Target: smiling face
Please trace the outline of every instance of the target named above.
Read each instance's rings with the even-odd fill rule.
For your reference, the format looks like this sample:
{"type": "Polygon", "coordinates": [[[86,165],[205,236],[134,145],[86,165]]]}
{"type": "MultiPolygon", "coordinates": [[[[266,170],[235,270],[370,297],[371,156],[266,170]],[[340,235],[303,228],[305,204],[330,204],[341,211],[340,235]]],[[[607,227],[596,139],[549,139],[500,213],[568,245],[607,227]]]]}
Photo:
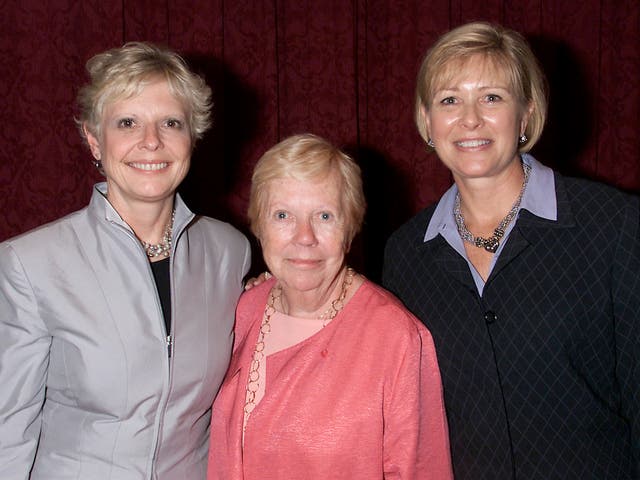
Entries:
{"type": "Polygon", "coordinates": [[[501,174],[518,159],[518,138],[524,132],[531,110],[523,105],[514,95],[506,74],[483,56],[475,55],[460,64],[451,65],[453,74],[446,77],[436,89],[428,109],[423,112],[427,131],[434,143],[437,154],[441,160],[451,171],[456,181],[470,178],[491,177],[501,174]]]}
{"type": "Polygon", "coordinates": [[[134,208],[138,202],[172,202],[175,190],[187,174],[190,164],[192,145],[187,112],[182,102],[173,96],[166,81],[158,80],[145,85],[138,95],[109,103],[104,107],[99,138],[87,131],[87,139],[93,155],[102,162],[108,188],[107,198],[117,210],[134,208]]]}
{"type": "Polygon", "coordinates": [[[340,191],[341,184],[338,174],[334,171],[324,178],[304,181],[291,178],[282,178],[270,181],[268,186],[266,207],[259,223],[259,236],[265,261],[270,270],[289,293],[296,292],[312,293],[316,290],[320,294],[330,288],[343,266],[345,255],[348,249],[346,243],[346,231],[340,191]]]}

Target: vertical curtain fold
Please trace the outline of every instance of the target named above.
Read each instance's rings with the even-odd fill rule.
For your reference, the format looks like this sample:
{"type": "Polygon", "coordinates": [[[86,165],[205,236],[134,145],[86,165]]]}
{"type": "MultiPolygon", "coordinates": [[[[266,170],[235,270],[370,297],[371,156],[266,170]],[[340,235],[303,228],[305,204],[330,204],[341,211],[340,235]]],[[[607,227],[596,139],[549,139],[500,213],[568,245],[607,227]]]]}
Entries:
{"type": "Polygon", "coordinates": [[[180,1],[123,0],[45,1],[4,2],[0,26],[0,108],[5,114],[4,128],[0,129],[0,241],[83,206],[89,198],[91,184],[99,179],[74,125],[75,95],[85,79],[84,64],[91,55],[131,40],[151,40],[178,50],[206,78],[214,92],[214,127],[196,150],[191,173],[181,190],[196,210],[228,220],[247,230],[244,217],[252,166],[265,150],[289,134],[308,131],[325,136],[354,154],[363,168],[370,207],[360,257],[376,277],[382,246],[389,232],[420,208],[436,200],[452,180],[434,155],[427,155],[413,124],[413,97],[417,68],[426,49],[441,33],[464,22],[479,19],[500,22],[525,34],[532,44],[550,81],[551,97],[549,124],[540,144],[533,152],[539,159],[568,173],[598,179],[631,191],[640,191],[639,128],[640,106],[640,6],[639,2],[562,1],[390,0],[208,0],[180,1]]]}

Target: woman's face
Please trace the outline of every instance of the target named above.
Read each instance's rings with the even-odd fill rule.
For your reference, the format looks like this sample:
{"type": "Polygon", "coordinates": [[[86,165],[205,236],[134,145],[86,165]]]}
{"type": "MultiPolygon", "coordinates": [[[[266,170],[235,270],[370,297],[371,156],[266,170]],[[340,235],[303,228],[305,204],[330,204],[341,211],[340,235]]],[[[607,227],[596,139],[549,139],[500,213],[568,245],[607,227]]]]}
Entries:
{"type": "Polygon", "coordinates": [[[334,281],[343,266],[345,256],[347,249],[345,235],[346,231],[340,191],[341,182],[336,171],[324,178],[313,181],[302,181],[290,178],[277,179],[270,182],[267,189],[267,205],[259,224],[259,236],[265,261],[271,272],[277,277],[284,289],[309,293],[316,289],[320,292],[334,281]]]}
{"type": "Polygon", "coordinates": [[[116,209],[133,207],[141,202],[171,202],[176,189],[189,171],[192,143],[188,120],[188,114],[182,102],[172,95],[166,80],[159,80],[145,85],[138,95],[110,103],[105,106],[101,121],[101,137],[97,138],[87,131],[87,136],[93,155],[101,160],[108,186],[108,198],[116,209]]]}
{"type": "Polygon", "coordinates": [[[514,95],[506,73],[481,56],[477,55],[470,58],[452,75],[450,80],[440,85],[435,92],[428,111],[424,111],[424,119],[428,133],[435,145],[436,152],[441,160],[451,171],[456,181],[474,178],[489,178],[501,175],[513,161],[518,159],[518,138],[524,132],[531,111],[522,105],[514,95]]]}

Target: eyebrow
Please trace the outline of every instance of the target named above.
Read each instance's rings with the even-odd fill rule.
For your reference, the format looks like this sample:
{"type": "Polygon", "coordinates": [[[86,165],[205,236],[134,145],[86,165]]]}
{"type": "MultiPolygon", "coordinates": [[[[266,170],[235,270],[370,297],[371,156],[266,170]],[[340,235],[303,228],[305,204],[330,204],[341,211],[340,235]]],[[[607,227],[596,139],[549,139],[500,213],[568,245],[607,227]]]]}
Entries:
{"type": "MultiPolygon", "coordinates": [[[[509,91],[510,90],[509,86],[503,85],[498,85],[500,84],[496,85],[489,85],[478,87],[479,90],[485,90],[500,89],[509,91]]],[[[443,88],[438,88],[433,92],[436,94],[440,92],[447,91],[458,91],[461,89],[457,87],[441,87],[443,88]]]]}

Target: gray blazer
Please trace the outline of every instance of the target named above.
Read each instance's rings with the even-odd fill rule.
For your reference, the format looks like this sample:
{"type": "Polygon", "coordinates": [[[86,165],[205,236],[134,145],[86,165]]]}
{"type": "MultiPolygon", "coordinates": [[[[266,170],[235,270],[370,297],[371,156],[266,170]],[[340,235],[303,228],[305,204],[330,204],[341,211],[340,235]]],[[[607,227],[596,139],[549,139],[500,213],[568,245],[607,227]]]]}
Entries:
{"type": "Polygon", "coordinates": [[[0,479],[162,479],[205,479],[211,404],[227,368],[232,343],[234,311],[250,261],[250,248],[247,239],[231,225],[205,217],[195,217],[177,197],[170,271],[173,329],[172,347],[169,346],[160,303],[148,260],[138,240],[105,198],[106,185],[97,184],[88,207],[52,223],[0,244],[0,479]]]}

